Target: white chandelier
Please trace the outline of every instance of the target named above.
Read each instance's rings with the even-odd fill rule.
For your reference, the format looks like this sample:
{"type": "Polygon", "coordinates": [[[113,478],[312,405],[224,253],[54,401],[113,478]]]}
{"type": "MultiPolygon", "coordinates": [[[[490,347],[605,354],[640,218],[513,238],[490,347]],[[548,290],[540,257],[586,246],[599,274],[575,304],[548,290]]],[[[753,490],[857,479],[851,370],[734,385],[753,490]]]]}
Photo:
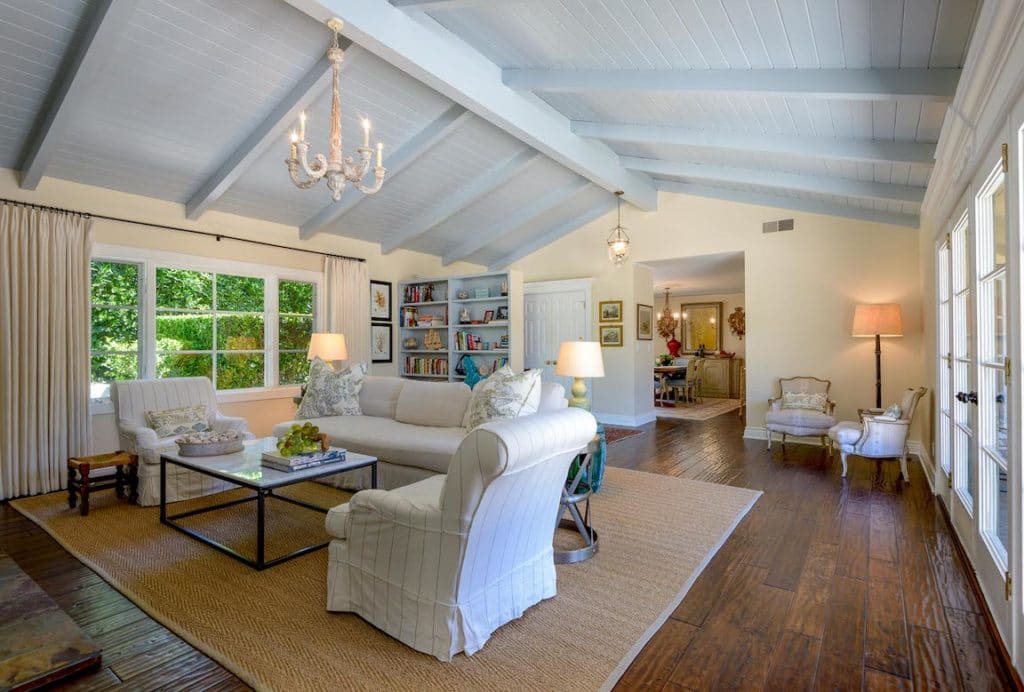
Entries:
{"type": "Polygon", "coordinates": [[[341,19],[333,18],[326,23],[333,32],[333,42],[326,54],[332,66],[332,98],[328,156],[316,154],[311,164],[308,159],[309,144],[306,140],[306,112],[301,112],[298,131],[291,131],[290,157],[286,161],[292,182],[300,189],[307,189],[317,184],[322,178],[326,178],[328,188],[332,191],[333,201],[339,201],[347,183],[351,182],[355,188],[366,194],[373,194],[380,190],[387,171],[382,164],[383,144],[378,142],[376,148],[375,184],[371,186],[364,185],[362,181],[370,169],[371,160],[374,150],[370,146],[370,121],[362,119],[363,133],[363,144],[356,149],[360,157],[357,163],[352,156],[342,156],[342,145],[340,91],[339,85],[341,65],[344,59],[344,51],[339,45],[339,33],[345,25],[341,19]],[[305,176],[300,177],[300,166],[305,176]]]}
{"type": "Polygon", "coordinates": [[[620,266],[629,258],[629,247],[630,241],[625,229],[621,224],[621,203],[623,191],[616,191],[618,220],[616,226],[608,237],[607,242],[609,260],[616,266],[620,266]]]}

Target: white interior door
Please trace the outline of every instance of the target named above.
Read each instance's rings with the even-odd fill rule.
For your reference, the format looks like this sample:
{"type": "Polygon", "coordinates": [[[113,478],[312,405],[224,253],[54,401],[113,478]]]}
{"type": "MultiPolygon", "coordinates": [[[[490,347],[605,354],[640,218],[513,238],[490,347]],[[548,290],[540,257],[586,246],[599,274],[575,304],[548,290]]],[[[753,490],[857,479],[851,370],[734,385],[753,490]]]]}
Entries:
{"type": "Polygon", "coordinates": [[[554,367],[560,344],[564,341],[590,339],[590,293],[589,282],[569,281],[557,282],[528,283],[524,285],[524,365],[526,369],[543,368],[542,380],[561,383],[569,393],[572,385],[572,378],[555,376],[554,367]]]}

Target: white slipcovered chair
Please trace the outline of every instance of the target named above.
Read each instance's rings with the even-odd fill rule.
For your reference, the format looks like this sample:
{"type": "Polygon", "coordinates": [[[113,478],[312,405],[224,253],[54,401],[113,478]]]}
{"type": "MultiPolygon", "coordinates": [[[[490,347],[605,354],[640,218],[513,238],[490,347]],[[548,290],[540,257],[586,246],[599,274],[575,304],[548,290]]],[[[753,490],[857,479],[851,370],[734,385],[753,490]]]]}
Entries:
{"type": "MultiPolygon", "coordinates": [[[[111,385],[110,393],[122,447],[126,451],[138,455],[139,504],[145,506],[157,505],[160,501],[160,454],[169,451],[176,451],[175,436],[160,439],[154,430],[147,427],[146,411],[175,409],[203,404],[206,408],[207,422],[212,430],[233,429],[243,433],[244,439],[254,439],[244,419],[220,414],[217,407],[216,394],[211,381],[205,377],[117,381],[111,385]]],[[[167,471],[167,502],[189,499],[234,488],[231,484],[169,464],[167,471]]]]}
{"type": "Polygon", "coordinates": [[[900,403],[900,414],[898,418],[884,415],[884,410],[880,409],[861,410],[861,422],[845,421],[834,426],[829,432],[830,439],[839,446],[843,477],[847,476],[847,458],[850,454],[873,459],[899,458],[903,478],[905,482],[909,483],[907,464],[909,453],[907,446],[907,437],[918,403],[927,391],[926,387],[914,387],[904,390],[900,403]]]}
{"type": "Polygon", "coordinates": [[[439,475],[391,491],[363,490],[327,514],[326,529],[334,538],[329,547],[328,610],[354,613],[414,649],[448,662],[460,650],[470,655],[480,650],[498,627],[521,616],[528,607],[557,594],[552,542],[562,493],[571,461],[596,434],[596,419],[577,407],[563,410],[488,423],[468,433],[453,456],[447,475],[439,475]]]}
{"type": "Polygon", "coordinates": [[[782,437],[782,444],[785,445],[787,435],[802,437],[819,437],[824,448],[829,431],[836,423],[834,416],[835,403],[829,399],[830,381],[808,376],[799,376],[779,379],[780,397],[769,399],[769,408],[766,414],[765,423],[767,434],[768,449],[771,449],[772,433],[780,433],[782,437]],[[804,408],[787,408],[782,404],[787,395],[824,395],[824,410],[816,410],[804,408]]]}

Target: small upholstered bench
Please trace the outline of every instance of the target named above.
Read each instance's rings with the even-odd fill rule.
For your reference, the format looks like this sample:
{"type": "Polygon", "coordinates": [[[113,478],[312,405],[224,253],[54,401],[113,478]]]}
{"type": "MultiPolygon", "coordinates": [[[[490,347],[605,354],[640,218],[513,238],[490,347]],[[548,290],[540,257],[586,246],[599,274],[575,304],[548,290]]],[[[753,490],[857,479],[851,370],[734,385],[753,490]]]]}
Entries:
{"type": "Polygon", "coordinates": [[[138,456],[124,451],[84,457],[73,457],[68,460],[68,500],[69,508],[74,509],[80,500],[80,512],[82,516],[88,516],[90,492],[114,488],[119,499],[124,499],[128,489],[128,501],[134,504],[138,501],[138,456]],[[94,480],[90,477],[93,471],[115,467],[114,477],[105,477],[94,480]]]}

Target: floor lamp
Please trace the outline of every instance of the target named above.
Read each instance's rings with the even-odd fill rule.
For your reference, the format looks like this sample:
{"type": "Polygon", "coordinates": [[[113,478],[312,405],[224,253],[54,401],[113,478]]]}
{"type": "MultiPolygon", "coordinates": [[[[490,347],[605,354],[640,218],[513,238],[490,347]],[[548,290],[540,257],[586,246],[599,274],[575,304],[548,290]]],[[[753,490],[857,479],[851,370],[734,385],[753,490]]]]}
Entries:
{"type": "Polygon", "coordinates": [[[881,387],[881,337],[902,337],[902,323],[900,306],[896,304],[857,304],[855,311],[852,333],[852,337],[875,337],[876,383],[876,408],[882,408],[881,387]]]}

